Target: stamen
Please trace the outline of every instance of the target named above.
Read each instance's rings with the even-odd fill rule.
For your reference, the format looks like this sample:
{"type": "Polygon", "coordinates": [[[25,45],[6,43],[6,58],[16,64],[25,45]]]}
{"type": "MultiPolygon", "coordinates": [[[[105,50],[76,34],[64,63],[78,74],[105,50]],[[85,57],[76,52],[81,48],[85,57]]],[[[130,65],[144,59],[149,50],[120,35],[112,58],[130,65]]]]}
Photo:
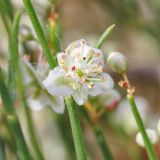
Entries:
{"type": "Polygon", "coordinates": [[[103,80],[100,78],[87,78],[85,79],[93,82],[99,82],[103,80]]]}
{"type": "Polygon", "coordinates": [[[73,83],[75,82],[69,84],[71,85],[73,89],[75,89],[79,88],[79,84],[77,83],[73,83]]]}
{"type": "Polygon", "coordinates": [[[100,53],[98,52],[96,52],[96,56],[99,57],[100,55],[100,53]]]}
{"type": "Polygon", "coordinates": [[[65,72],[66,71],[68,70],[66,66],[62,66],[65,72]]]}
{"type": "Polygon", "coordinates": [[[72,71],[75,71],[76,69],[76,67],[74,66],[72,66],[72,71]]]}
{"type": "Polygon", "coordinates": [[[86,42],[82,39],[80,43],[82,44],[80,45],[84,45],[85,43],[86,42]]]}
{"type": "Polygon", "coordinates": [[[93,82],[89,82],[87,86],[87,87],[91,89],[92,88],[94,87],[94,83],[93,82]]]}
{"type": "Polygon", "coordinates": [[[93,62],[94,58],[94,56],[93,58],[91,54],[87,60],[87,63],[90,64],[93,62]]]}
{"type": "Polygon", "coordinates": [[[72,76],[68,73],[69,74],[66,74],[65,78],[68,78],[72,76]]]}

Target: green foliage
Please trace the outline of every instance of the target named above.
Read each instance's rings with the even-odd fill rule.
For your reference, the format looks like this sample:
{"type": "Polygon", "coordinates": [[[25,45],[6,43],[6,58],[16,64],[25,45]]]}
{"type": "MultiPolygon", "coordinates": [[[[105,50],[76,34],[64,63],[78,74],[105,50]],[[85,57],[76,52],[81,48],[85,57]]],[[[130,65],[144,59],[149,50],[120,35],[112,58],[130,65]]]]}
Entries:
{"type": "Polygon", "coordinates": [[[65,100],[69,115],[71,126],[73,137],[75,145],[75,146],[77,157],[78,160],[85,160],[87,159],[86,154],[84,143],[84,142],[81,129],[79,119],[77,107],[78,107],[75,103],[72,97],[66,97],[66,99],[65,100]]]}
{"type": "Polygon", "coordinates": [[[4,143],[1,139],[0,142],[0,160],[5,160],[6,159],[5,154],[4,143]]]}
{"type": "Polygon", "coordinates": [[[18,52],[19,54],[18,49],[18,39],[19,25],[21,14],[22,13],[18,12],[15,17],[15,19],[13,23],[13,25],[10,36],[9,41],[9,61],[8,59],[9,64],[8,75],[9,73],[8,78],[9,76],[8,82],[8,86],[12,93],[12,97],[13,95],[15,98],[16,86],[16,79],[18,64],[18,57],[19,59],[18,52]]]}
{"type": "Polygon", "coordinates": [[[9,93],[9,89],[7,87],[4,82],[2,70],[0,68],[0,92],[4,108],[7,115],[7,120],[8,118],[9,125],[15,138],[16,143],[18,151],[17,149],[17,151],[20,159],[25,160],[31,159],[26,143],[20,126],[18,118],[14,109],[14,106],[11,98],[9,93]]]}

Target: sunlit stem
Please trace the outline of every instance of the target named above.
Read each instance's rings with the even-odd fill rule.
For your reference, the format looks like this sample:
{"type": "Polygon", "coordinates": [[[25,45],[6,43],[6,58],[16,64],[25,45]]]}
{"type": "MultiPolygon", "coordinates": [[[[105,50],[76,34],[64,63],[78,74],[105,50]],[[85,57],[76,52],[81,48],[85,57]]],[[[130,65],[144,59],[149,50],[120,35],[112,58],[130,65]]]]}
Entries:
{"type": "Polygon", "coordinates": [[[69,115],[71,126],[73,137],[75,147],[76,151],[77,159],[80,160],[85,160],[87,159],[85,147],[81,129],[80,124],[78,113],[77,106],[72,98],[73,97],[66,97],[65,100],[67,108],[69,115]]]}
{"type": "Polygon", "coordinates": [[[137,108],[134,98],[134,96],[130,94],[129,95],[128,93],[127,98],[129,102],[131,107],[132,113],[135,119],[140,132],[142,134],[145,145],[146,151],[147,149],[148,156],[150,160],[157,160],[157,158],[153,147],[151,143],[145,130],[143,122],[137,108]]]}
{"type": "Polygon", "coordinates": [[[129,85],[127,91],[127,98],[129,102],[131,109],[132,113],[134,117],[140,132],[142,135],[145,145],[145,147],[147,151],[148,156],[150,160],[157,160],[157,159],[153,146],[150,141],[146,132],[142,119],[136,105],[133,93],[135,93],[132,90],[133,87],[131,87],[129,80],[126,74],[125,73],[122,75],[124,79],[129,85]]]}

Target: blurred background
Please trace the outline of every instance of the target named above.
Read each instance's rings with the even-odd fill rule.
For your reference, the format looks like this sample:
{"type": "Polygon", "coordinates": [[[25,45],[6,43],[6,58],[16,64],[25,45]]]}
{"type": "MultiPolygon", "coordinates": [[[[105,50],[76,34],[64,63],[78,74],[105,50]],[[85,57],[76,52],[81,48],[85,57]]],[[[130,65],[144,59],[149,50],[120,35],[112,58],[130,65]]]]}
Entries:
{"type": "MultiPolygon", "coordinates": [[[[69,43],[75,40],[85,38],[89,43],[94,45],[100,36],[109,25],[115,24],[115,27],[107,40],[101,48],[106,56],[112,51],[121,51],[128,59],[129,63],[128,76],[131,82],[136,88],[136,100],[147,128],[151,128],[156,129],[158,120],[160,117],[160,56],[160,1],[156,0],[75,0],[46,0],[40,1],[36,0],[32,0],[47,37],[50,37],[50,20],[57,24],[55,38],[58,43],[58,49],[53,48],[53,51],[57,52],[62,49],[63,51],[69,43]]],[[[148,160],[145,151],[136,144],[135,137],[137,130],[135,123],[129,109],[128,104],[125,99],[125,92],[116,85],[121,78],[118,74],[112,73],[106,65],[106,71],[110,73],[115,81],[115,87],[122,96],[115,108],[105,112],[97,123],[102,127],[107,142],[116,160],[148,160]]],[[[33,117],[38,139],[45,156],[47,160],[75,160],[75,152],[67,113],[60,115],[55,113],[47,107],[37,111],[32,110],[33,117]]],[[[97,144],[95,136],[83,116],[80,114],[83,131],[90,159],[95,160],[103,160],[101,152],[97,144]]],[[[0,21],[0,65],[5,71],[7,68],[8,37],[6,28],[2,15],[0,21]]],[[[13,10],[13,14],[18,10],[24,11],[21,21],[21,26],[27,26],[34,37],[36,37],[29,19],[24,9],[22,0],[11,0],[13,10]]],[[[6,135],[6,130],[4,117],[0,115],[0,139],[5,139],[8,143],[7,147],[11,145],[9,139],[6,135]]],[[[39,47],[38,43],[33,40],[27,40],[26,44],[29,49],[26,54],[34,53],[36,55],[36,51],[39,47]]],[[[28,138],[22,107],[16,107],[26,138],[28,138]]],[[[14,159],[12,149],[7,149],[8,157],[9,160],[14,159]]],[[[12,19],[6,12],[6,20],[11,28],[12,19]]],[[[160,157],[160,144],[156,144],[155,148],[160,157]]],[[[21,46],[19,52],[24,52],[21,46]]],[[[34,62],[36,56],[32,56],[34,62]]]]}

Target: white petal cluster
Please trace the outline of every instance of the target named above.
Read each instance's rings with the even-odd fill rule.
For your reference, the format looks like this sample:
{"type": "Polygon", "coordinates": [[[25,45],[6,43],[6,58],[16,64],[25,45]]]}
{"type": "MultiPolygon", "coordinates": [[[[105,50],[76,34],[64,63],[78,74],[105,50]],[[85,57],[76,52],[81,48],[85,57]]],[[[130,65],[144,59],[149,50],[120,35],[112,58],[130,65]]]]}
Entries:
{"type": "Polygon", "coordinates": [[[27,101],[29,105],[29,107],[35,111],[39,111],[46,107],[51,107],[56,113],[60,113],[60,114],[64,113],[64,107],[65,109],[63,97],[54,97],[48,94],[43,91],[41,91],[40,95],[38,97],[30,96],[27,98],[27,101]]]}
{"type": "Polygon", "coordinates": [[[88,96],[89,95],[96,96],[105,93],[109,90],[113,88],[114,83],[112,79],[109,74],[103,72],[104,63],[103,54],[101,50],[92,47],[86,44],[86,43],[83,39],[74,42],[69,45],[65,51],[66,52],[62,52],[57,55],[58,62],[58,66],[54,69],[50,71],[47,77],[43,82],[44,85],[47,89],[50,94],[57,96],[68,96],[72,95],[77,104],[82,105],[87,100],[88,96]]]}
{"type": "Polygon", "coordinates": [[[42,83],[42,78],[43,80],[45,76],[49,69],[48,65],[41,59],[43,59],[40,55],[38,62],[38,64],[34,67],[26,60],[21,60],[19,64],[20,65],[21,73],[22,73],[24,82],[27,87],[26,92],[27,101],[29,105],[30,108],[36,111],[38,111],[44,108],[45,107],[51,107],[56,113],[60,113],[60,114],[64,113],[65,106],[63,97],[59,96],[53,96],[48,93],[44,88],[43,84],[42,83]]]}

